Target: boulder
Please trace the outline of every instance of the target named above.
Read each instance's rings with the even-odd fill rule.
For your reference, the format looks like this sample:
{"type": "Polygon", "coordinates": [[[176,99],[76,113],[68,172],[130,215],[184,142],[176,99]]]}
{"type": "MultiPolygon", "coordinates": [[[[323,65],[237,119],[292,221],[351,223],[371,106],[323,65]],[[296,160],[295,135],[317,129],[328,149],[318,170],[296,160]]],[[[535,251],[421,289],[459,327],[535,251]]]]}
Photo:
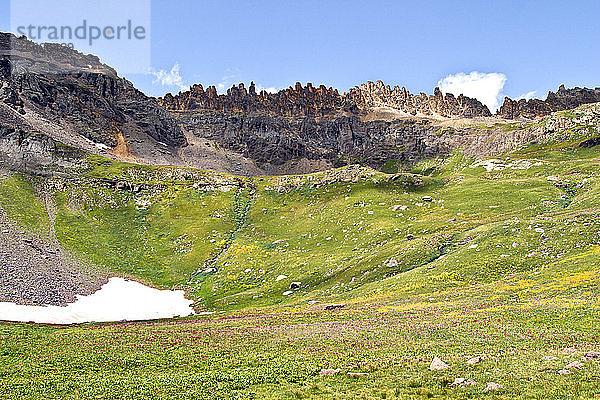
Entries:
{"type": "Polygon", "coordinates": [[[544,356],[542,359],[545,361],[551,361],[558,360],[558,357],[554,356],[544,356]]]}
{"type": "Polygon", "coordinates": [[[484,358],[480,356],[476,356],[467,360],[466,363],[469,365],[473,365],[478,363],[482,361],[483,359],[484,358]]]}
{"type": "Polygon", "coordinates": [[[450,386],[456,386],[463,385],[466,380],[465,378],[455,378],[455,379],[451,384],[450,382],[450,386]]]}
{"type": "Polygon", "coordinates": [[[571,374],[571,371],[567,369],[562,369],[558,371],[558,374],[563,375],[567,375],[571,374]]]}
{"type": "Polygon", "coordinates": [[[332,376],[337,374],[341,372],[341,369],[322,369],[319,373],[320,376],[332,376]]]}
{"type": "Polygon", "coordinates": [[[444,370],[450,367],[449,365],[444,362],[439,358],[437,357],[438,356],[434,357],[430,365],[429,369],[432,370],[444,370]]]}
{"type": "Polygon", "coordinates": [[[504,389],[504,386],[500,384],[492,382],[488,382],[490,383],[487,383],[486,387],[484,390],[484,392],[495,391],[504,389]]]}

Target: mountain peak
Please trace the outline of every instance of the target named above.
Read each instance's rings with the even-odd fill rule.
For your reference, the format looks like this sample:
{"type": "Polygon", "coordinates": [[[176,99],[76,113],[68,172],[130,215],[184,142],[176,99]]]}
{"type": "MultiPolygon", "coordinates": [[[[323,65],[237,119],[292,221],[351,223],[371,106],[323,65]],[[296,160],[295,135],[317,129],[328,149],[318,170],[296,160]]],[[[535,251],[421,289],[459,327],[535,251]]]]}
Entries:
{"type": "Polygon", "coordinates": [[[51,73],[60,74],[82,72],[89,72],[100,73],[111,76],[116,77],[117,73],[114,69],[102,63],[96,55],[82,53],[67,46],[56,43],[50,43],[38,44],[29,40],[24,36],[18,37],[10,33],[4,33],[0,32],[0,56],[11,59],[11,73],[19,74],[27,72],[38,73],[51,73]]]}

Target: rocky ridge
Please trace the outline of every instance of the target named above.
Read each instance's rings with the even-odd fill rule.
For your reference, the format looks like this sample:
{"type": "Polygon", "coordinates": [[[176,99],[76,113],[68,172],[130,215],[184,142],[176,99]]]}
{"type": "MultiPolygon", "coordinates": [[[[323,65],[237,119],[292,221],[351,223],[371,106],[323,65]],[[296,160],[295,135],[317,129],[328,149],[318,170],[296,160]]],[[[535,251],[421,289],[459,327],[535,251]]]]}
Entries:
{"type": "Polygon", "coordinates": [[[225,94],[219,95],[214,86],[194,85],[187,91],[174,95],[168,94],[157,101],[172,113],[192,137],[211,140],[226,149],[255,161],[264,172],[269,174],[313,172],[357,162],[376,168],[393,159],[409,165],[420,159],[445,154],[452,150],[444,145],[438,146],[435,139],[427,136],[440,129],[427,118],[411,118],[415,116],[436,118],[490,116],[489,110],[478,101],[464,96],[443,95],[438,88],[432,96],[411,94],[404,88],[391,88],[379,81],[354,88],[348,93],[340,94],[337,90],[323,86],[315,87],[309,83],[305,86],[299,84],[276,93],[257,92],[253,82],[247,90],[244,84],[235,85],[225,94]],[[400,111],[405,118],[395,118],[369,120],[366,115],[379,106],[388,106],[400,111]]]}
{"type": "MultiPolygon", "coordinates": [[[[339,93],[337,89],[321,85],[315,88],[310,82],[303,86],[299,81],[292,87],[273,93],[262,91],[258,94],[254,82],[247,90],[244,84],[234,85],[224,94],[218,94],[215,86],[210,86],[205,90],[201,84],[194,84],[189,90],[173,95],[169,93],[156,100],[171,113],[214,111],[228,114],[235,113],[257,114],[284,117],[328,117],[346,115],[364,116],[371,108],[385,107],[397,110],[405,117],[475,118],[493,116],[488,108],[476,99],[470,98],[463,95],[455,96],[451,93],[443,94],[439,88],[435,88],[432,96],[424,93],[412,94],[404,87],[386,85],[381,81],[365,83],[350,89],[347,93],[339,93]]],[[[502,106],[496,113],[496,117],[510,120],[523,119],[533,119],[551,114],[557,111],[572,109],[585,104],[600,102],[600,88],[591,89],[576,87],[568,90],[562,84],[556,92],[549,92],[546,99],[514,100],[506,97],[502,106]]]]}
{"type": "MultiPolygon", "coordinates": [[[[146,96],[93,55],[86,55],[56,44],[39,45],[13,35],[0,33],[0,124],[17,132],[40,132],[60,143],[107,157],[142,164],[181,166],[215,170],[240,175],[304,174],[356,163],[379,169],[392,165],[407,166],[424,159],[444,156],[458,147],[467,154],[486,156],[511,150],[529,140],[544,140],[525,126],[510,127],[514,119],[525,120],[600,99],[600,89],[561,88],[547,99],[514,102],[508,99],[495,117],[477,99],[443,93],[437,87],[432,95],[411,93],[404,88],[369,82],[341,93],[330,87],[298,84],[276,93],[257,92],[255,85],[235,85],[225,94],[218,94],[214,86],[193,85],[188,91],[155,99],[146,96]],[[493,128],[480,129],[483,123],[493,128]]],[[[47,145],[46,139],[24,141],[3,135],[0,139],[5,162],[20,168],[30,162],[23,145],[30,145],[33,153],[47,145]]],[[[49,158],[54,150],[42,149],[49,158]]]]}
{"type": "Polygon", "coordinates": [[[429,96],[423,92],[415,96],[403,87],[396,86],[392,88],[381,81],[369,82],[351,89],[345,96],[361,108],[377,107],[379,106],[395,108],[414,116],[418,115],[423,116],[460,117],[468,118],[479,117],[487,117],[491,116],[489,109],[476,99],[467,97],[461,94],[457,97],[450,93],[444,95],[438,87],[434,88],[434,94],[429,96]]]}
{"type": "Polygon", "coordinates": [[[577,87],[570,89],[566,89],[564,85],[561,85],[556,93],[550,92],[545,100],[536,99],[524,100],[526,99],[514,100],[506,97],[502,106],[498,111],[497,115],[503,118],[510,119],[518,119],[522,118],[529,119],[533,119],[544,116],[549,115],[554,112],[572,109],[585,104],[600,102],[600,88],[590,89],[577,87]]]}
{"type": "Polygon", "coordinates": [[[169,111],[184,111],[207,110],[228,113],[266,113],[279,116],[290,117],[308,116],[319,117],[334,115],[345,112],[355,114],[359,111],[352,104],[345,101],[344,97],[340,95],[336,89],[327,88],[323,85],[316,88],[309,83],[304,87],[299,82],[293,87],[273,93],[262,91],[257,94],[255,84],[252,82],[247,90],[243,83],[233,86],[223,95],[218,94],[215,86],[210,86],[205,90],[201,84],[193,85],[189,91],[181,92],[174,96],[169,93],[162,98],[157,99],[160,104],[169,111]]]}
{"type": "Polygon", "coordinates": [[[253,82],[248,90],[243,84],[235,85],[225,94],[218,94],[214,85],[205,90],[202,85],[194,85],[190,90],[174,95],[169,94],[158,100],[181,124],[191,137],[209,140],[228,150],[254,161],[260,169],[269,174],[301,173],[318,171],[353,163],[359,163],[379,169],[390,162],[410,165],[422,159],[443,156],[459,146],[468,154],[480,156],[492,155],[511,150],[525,142],[526,138],[540,140],[539,135],[525,130],[500,127],[479,132],[476,126],[491,118],[497,123],[510,125],[515,120],[528,121],[532,118],[595,100],[594,91],[587,89],[561,89],[547,101],[535,100],[530,104],[547,103],[534,115],[508,112],[508,102],[495,117],[478,101],[461,95],[443,94],[437,87],[432,95],[421,94],[415,95],[403,88],[389,86],[379,81],[363,84],[341,94],[336,89],[299,84],[276,93],[257,92],[253,82]],[[463,124],[458,128],[453,128],[452,120],[471,120],[471,126],[463,124]]]}
{"type": "Polygon", "coordinates": [[[489,110],[477,100],[461,95],[457,97],[451,94],[443,95],[437,87],[431,97],[425,94],[413,95],[404,88],[397,87],[392,88],[381,81],[371,82],[353,88],[347,93],[340,94],[337,89],[321,85],[315,88],[310,82],[303,86],[299,81],[292,87],[273,93],[262,91],[258,94],[253,81],[247,90],[244,84],[235,85],[224,94],[219,95],[215,86],[210,86],[205,90],[201,84],[193,85],[190,90],[173,95],[169,93],[157,101],[171,112],[194,111],[216,111],[226,113],[239,113],[266,114],[283,117],[319,117],[349,115],[364,115],[370,107],[386,106],[398,109],[410,116],[472,117],[483,116],[491,116],[489,110]]]}

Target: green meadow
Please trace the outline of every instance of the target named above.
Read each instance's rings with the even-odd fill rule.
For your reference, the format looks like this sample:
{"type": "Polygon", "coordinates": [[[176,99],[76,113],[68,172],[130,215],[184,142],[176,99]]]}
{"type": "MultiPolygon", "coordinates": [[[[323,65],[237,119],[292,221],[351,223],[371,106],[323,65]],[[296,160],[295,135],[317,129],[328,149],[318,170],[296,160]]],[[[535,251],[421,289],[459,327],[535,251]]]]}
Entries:
{"type": "Polygon", "coordinates": [[[495,170],[457,151],[447,158],[425,161],[397,175],[352,166],[308,176],[236,178],[217,173],[131,165],[89,156],[88,168],[73,178],[42,178],[13,173],[0,179],[0,203],[11,220],[26,230],[46,235],[51,223],[61,246],[116,276],[129,276],[160,289],[185,289],[199,315],[171,320],[65,326],[0,323],[0,399],[75,399],[179,398],[184,399],[592,399],[600,397],[600,358],[592,358],[600,349],[600,218],[600,147],[580,148],[581,136],[573,139],[539,144],[497,157],[495,170]],[[437,355],[449,367],[431,371],[430,363],[437,355]],[[46,214],[48,200],[57,212],[54,220],[46,214]],[[108,181],[130,182],[128,187],[109,186],[108,181]],[[469,384],[452,385],[456,378],[470,379],[469,384]],[[466,361],[478,356],[482,358],[472,365],[466,361]],[[485,390],[489,383],[499,384],[492,390],[485,390]]]}

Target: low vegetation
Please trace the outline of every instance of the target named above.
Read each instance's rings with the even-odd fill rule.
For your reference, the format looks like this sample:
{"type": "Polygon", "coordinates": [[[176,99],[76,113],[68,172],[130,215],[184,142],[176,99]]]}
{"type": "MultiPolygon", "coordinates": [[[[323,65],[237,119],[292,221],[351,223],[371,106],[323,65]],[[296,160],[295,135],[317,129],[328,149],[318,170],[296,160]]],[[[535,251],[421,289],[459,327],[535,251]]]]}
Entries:
{"type": "Polygon", "coordinates": [[[54,228],[62,245],[114,274],[128,275],[161,288],[184,288],[202,315],[174,320],[55,327],[8,323],[0,325],[0,398],[71,398],[326,399],[519,398],[523,399],[574,398],[592,399],[600,397],[600,358],[598,341],[600,225],[598,205],[600,198],[599,147],[581,148],[576,139],[528,147],[485,164],[456,153],[445,159],[424,161],[402,177],[371,171],[358,180],[351,177],[352,167],[340,168],[329,181],[324,174],[296,178],[294,186],[279,177],[236,179],[209,172],[175,172],[169,167],[141,167],[95,158],[81,178],[48,180],[15,174],[0,181],[0,201],[10,218],[27,230],[45,230],[50,222],[45,203],[51,200],[57,211],[54,228]],[[435,356],[450,366],[439,371],[428,368],[435,356]],[[49,198],[41,195],[40,187],[51,187],[49,198]],[[118,185],[120,179],[140,185],[118,185]],[[452,386],[458,377],[466,381],[452,386]]]}

